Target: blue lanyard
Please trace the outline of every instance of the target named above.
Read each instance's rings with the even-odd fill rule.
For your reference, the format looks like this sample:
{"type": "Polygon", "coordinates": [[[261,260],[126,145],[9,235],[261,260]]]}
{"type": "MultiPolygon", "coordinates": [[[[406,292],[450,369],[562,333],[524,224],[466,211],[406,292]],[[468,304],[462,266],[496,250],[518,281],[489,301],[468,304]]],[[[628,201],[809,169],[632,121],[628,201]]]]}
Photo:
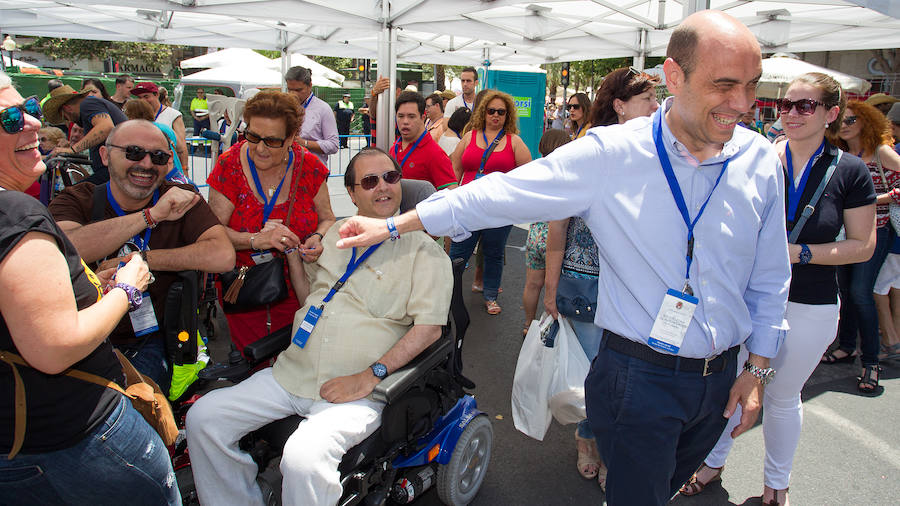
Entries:
{"type": "Polygon", "coordinates": [[[474,104],[473,102],[473,107],[469,107],[463,96],[462,100],[464,107],[471,112],[472,111],[474,110],[474,104]]]}
{"type": "Polygon", "coordinates": [[[576,132],[572,139],[574,140],[577,139],[580,133],[586,124],[586,122],[580,126],[576,132]]]}
{"type": "Polygon", "coordinates": [[[788,141],[786,145],[786,157],[789,182],[788,187],[788,220],[792,222],[794,221],[798,205],[807,183],[811,168],[817,158],[824,151],[825,141],[823,140],[821,144],[808,161],[806,165],[805,170],[797,187],[794,184],[794,175],[792,163],[792,157],[788,141]]]}
{"type": "Polygon", "coordinates": [[[158,119],[159,115],[160,115],[164,108],[164,106],[162,103],[159,108],[159,109],[156,114],[155,119],[158,119]]]}
{"type": "Polygon", "coordinates": [[[690,267],[693,259],[694,228],[702,215],[712,195],[722,178],[730,161],[730,157],[723,163],[721,171],[713,186],[693,221],[689,217],[687,206],[664,145],[662,137],[662,117],[664,113],[661,109],[654,117],[654,143],[668,184],[673,197],[688,230],[687,243],[685,283],[682,292],[693,296],[693,292],[689,284],[690,267]]]}
{"type": "Polygon", "coordinates": [[[325,303],[329,302],[345,283],[350,276],[356,269],[362,263],[379,247],[383,244],[383,240],[382,242],[369,247],[361,256],[359,259],[356,259],[357,248],[353,247],[352,255],[345,272],[330,290],[319,307],[320,310],[324,308],[325,303]]]}
{"type": "MultiPolygon", "coordinates": [[[[416,148],[420,142],[428,133],[427,128],[422,134],[415,142],[411,147],[400,163],[401,172],[406,162],[416,148]]],[[[397,160],[398,158],[400,147],[402,143],[402,138],[395,141],[394,148],[394,159],[397,160]]]]}
{"type": "Polygon", "coordinates": [[[306,109],[308,106],[311,100],[314,96],[314,95],[312,92],[310,95],[303,104],[304,109],[306,109]]]}
{"type": "Polygon", "coordinates": [[[288,160],[284,175],[276,190],[270,199],[268,199],[263,189],[254,163],[248,152],[247,155],[248,165],[257,190],[264,202],[262,227],[264,226],[274,207],[288,171],[293,162],[293,153],[291,150],[288,160]]]}
{"type": "Polygon", "coordinates": [[[479,168],[476,174],[476,178],[480,177],[480,175],[483,175],[486,163],[487,160],[492,151],[489,149],[491,145],[498,141],[505,134],[505,129],[501,128],[501,129],[495,137],[492,143],[488,144],[486,134],[484,130],[482,130],[482,135],[486,146],[484,150],[479,168]]]}
{"type": "MultiPolygon", "coordinates": [[[[147,249],[149,244],[149,240],[151,233],[151,229],[147,227],[142,238],[138,235],[134,236],[132,240],[142,251],[147,249]]],[[[106,183],[107,199],[116,214],[120,217],[126,215],[115,199],[111,191],[110,183],[106,183]]],[[[159,191],[158,189],[153,192],[152,204],[155,205],[159,198],[159,191]]]]}

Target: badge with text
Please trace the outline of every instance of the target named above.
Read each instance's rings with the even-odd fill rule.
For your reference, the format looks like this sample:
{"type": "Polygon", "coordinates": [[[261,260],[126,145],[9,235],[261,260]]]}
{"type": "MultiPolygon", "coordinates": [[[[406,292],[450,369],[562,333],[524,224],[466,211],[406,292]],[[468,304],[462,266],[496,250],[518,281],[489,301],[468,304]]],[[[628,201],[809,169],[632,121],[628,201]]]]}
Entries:
{"type": "Polygon", "coordinates": [[[144,291],[141,305],[133,311],[128,313],[136,336],[140,337],[154,332],[159,331],[158,323],[149,293],[144,291]]]}
{"type": "Polygon", "coordinates": [[[323,310],[324,309],[313,306],[309,308],[309,310],[293,336],[292,343],[303,349],[314,328],[322,314],[323,310]]]}
{"type": "Polygon", "coordinates": [[[264,251],[251,254],[251,258],[255,265],[258,265],[266,263],[274,259],[274,254],[270,251],[264,251]]]}
{"type": "Polygon", "coordinates": [[[661,307],[652,327],[648,341],[649,346],[676,355],[679,351],[696,308],[699,301],[696,297],[669,288],[663,300],[661,307]]]}

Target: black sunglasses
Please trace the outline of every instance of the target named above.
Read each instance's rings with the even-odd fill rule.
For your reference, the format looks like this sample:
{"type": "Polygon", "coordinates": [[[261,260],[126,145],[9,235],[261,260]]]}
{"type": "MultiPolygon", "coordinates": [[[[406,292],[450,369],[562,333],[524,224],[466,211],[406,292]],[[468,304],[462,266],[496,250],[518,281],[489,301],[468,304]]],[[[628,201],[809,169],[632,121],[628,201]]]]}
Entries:
{"type": "Polygon", "coordinates": [[[848,116],[843,119],[842,123],[847,126],[851,126],[857,122],[858,118],[857,116],[848,116]]]}
{"type": "Polygon", "coordinates": [[[570,110],[578,110],[581,108],[580,104],[568,104],[567,107],[570,110]]]}
{"type": "Polygon", "coordinates": [[[172,155],[162,150],[157,150],[149,151],[137,145],[121,146],[109,144],[105,144],[109,147],[121,149],[125,152],[125,158],[132,161],[139,161],[143,160],[145,156],[149,155],[151,162],[155,165],[164,165],[168,162],[172,155]]]}
{"type": "Polygon", "coordinates": [[[814,114],[818,106],[825,106],[824,103],[816,100],[808,99],[802,99],[795,101],[793,101],[784,98],[776,100],[776,107],[781,114],[788,114],[792,108],[796,107],[797,113],[801,115],[810,115],[814,114]]]}
{"type": "Polygon", "coordinates": [[[256,144],[261,141],[267,146],[271,148],[279,148],[283,147],[286,139],[273,137],[266,137],[264,138],[256,134],[249,130],[245,129],[244,132],[244,136],[246,140],[254,144],[256,144]]]}
{"type": "Polygon", "coordinates": [[[374,175],[368,175],[363,177],[359,182],[354,184],[360,186],[365,190],[370,190],[376,187],[378,184],[380,176],[387,184],[395,184],[399,182],[402,176],[400,172],[396,170],[391,170],[380,175],[382,176],[374,175]]]}
{"type": "Polygon", "coordinates": [[[506,109],[502,109],[502,108],[499,109],[489,108],[490,107],[486,108],[486,114],[489,115],[493,115],[495,114],[501,116],[501,117],[506,115],[506,109]]]}
{"type": "Polygon", "coordinates": [[[36,97],[32,96],[26,99],[22,104],[15,106],[11,106],[0,111],[0,121],[5,132],[12,135],[21,132],[25,126],[25,114],[30,115],[39,121],[44,117],[39,102],[36,97]]]}

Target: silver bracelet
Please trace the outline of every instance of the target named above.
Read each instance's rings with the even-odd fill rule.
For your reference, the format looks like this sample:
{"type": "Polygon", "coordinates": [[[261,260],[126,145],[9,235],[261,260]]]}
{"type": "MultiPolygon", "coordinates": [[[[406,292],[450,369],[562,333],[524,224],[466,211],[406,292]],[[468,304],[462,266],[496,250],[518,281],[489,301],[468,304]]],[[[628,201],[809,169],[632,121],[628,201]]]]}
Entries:
{"type": "Polygon", "coordinates": [[[256,251],[257,251],[253,244],[253,239],[259,234],[251,234],[249,240],[250,249],[256,251]]]}

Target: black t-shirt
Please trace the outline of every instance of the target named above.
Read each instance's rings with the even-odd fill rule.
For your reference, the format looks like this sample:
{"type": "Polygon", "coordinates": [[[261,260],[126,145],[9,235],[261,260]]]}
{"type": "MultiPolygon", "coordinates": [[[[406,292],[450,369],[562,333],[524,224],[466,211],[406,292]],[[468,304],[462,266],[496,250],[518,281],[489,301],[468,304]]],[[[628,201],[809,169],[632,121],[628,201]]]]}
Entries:
{"type": "MultiPolygon", "coordinates": [[[[25,387],[27,412],[26,431],[22,453],[42,453],[69,447],[77,443],[107,418],[116,406],[120,395],[115,391],[67,376],[47,374],[26,366],[17,366],[25,387]]],[[[74,247],[53,220],[45,207],[38,201],[23,193],[12,191],[0,191],[0,263],[16,247],[28,232],[39,232],[53,236],[66,261],[78,310],[86,309],[100,299],[100,281],[84,264],[74,247]]],[[[12,446],[15,425],[14,392],[14,379],[10,366],[0,361],[0,454],[7,454],[12,446]]],[[[95,374],[124,384],[124,377],[119,363],[108,340],[104,341],[89,355],[71,368],[95,374]]],[[[4,315],[0,315],[0,349],[19,353],[12,340],[4,315]]]]}
{"type": "MultiPolygon", "coordinates": [[[[94,117],[99,114],[106,114],[110,116],[114,125],[127,121],[127,118],[120,108],[114,103],[104,99],[91,96],[86,96],[80,106],[80,115],[78,121],[78,125],[84,129],[86,135],[92,127],[92,121],[94,117]]],[[[94,174],[84,181],[101,184],[109,180],[108,170],[101,160],[99,153],[99,147],[104,143],[100,143],[90,149],[90,156],[92,167],[94,174]]]]}
{"type": "MultiPolygon", "coordinates": [[[[210,228],[219,224],[218,218],[214,215],[205,200],[201,199],[181,219],[174,221],[164,221],[151,231],[148,250],[155,250],[179,248],[195,243],[200,236],[210,228]]],[[[92,220],[94,184],[84,183],[67,188],[51,201],[49,209],[54,219],[58,221],[71,221],[82,225],[91,224],[92,220]]],[[[166,296],[172,283],[178,280],[177,272],[165,271],[154,271],[155,280],[147,289],[158,321],[162,330],[166,296]]],[[[110,341],[115,345],[130,345],[140,342],[144,336],[136,337],[130,317],[126,315],[110,335],[110,341]]],[[[109,258],[121,257],[139,249],[134,243],[130,242],[110,254],[109,258]]],[[[177,184],[166,181],[160,187],[160,195],[174,187],[195,191],[191,185],[177,184]]],[[[102,220],[111,219],[118,216],[107,200],[102,220]]],[[[164,335],[159,331],[146,335],[150,338],[160,338],[164,335]]],[[[152,207],[152,200],[144,207],[152,207]]],[[[127,214],[138,210],[125,210],[127,214]]]]}
{"type": "MultiPolygon", "coordinates": [[[[817,204],[814,212],[807,221],[797,239],[797,244],[820,244],[833,242],[843,225],[843,210],[873,204],[876,198],[875,189],[867,167],[863,161],[857,157],[844,152],[833,174],[817,204]]],[[[804,265],[792,264],[792,278],[788,299],[793,302],[808,304],[835,304],[837,300],[836,266],[811,264],[804,265]]],[[[824,153],[813,166],[797,209],[797,218],[809,202],[822,180],[837,151],[836,147],[826,143],[826,148],[824,153]]],[[[787,219],[789,226],[795,221],[788,215],[787,219]]],[[[786,184],[792,184],[786,177],[786,184]]]]}

